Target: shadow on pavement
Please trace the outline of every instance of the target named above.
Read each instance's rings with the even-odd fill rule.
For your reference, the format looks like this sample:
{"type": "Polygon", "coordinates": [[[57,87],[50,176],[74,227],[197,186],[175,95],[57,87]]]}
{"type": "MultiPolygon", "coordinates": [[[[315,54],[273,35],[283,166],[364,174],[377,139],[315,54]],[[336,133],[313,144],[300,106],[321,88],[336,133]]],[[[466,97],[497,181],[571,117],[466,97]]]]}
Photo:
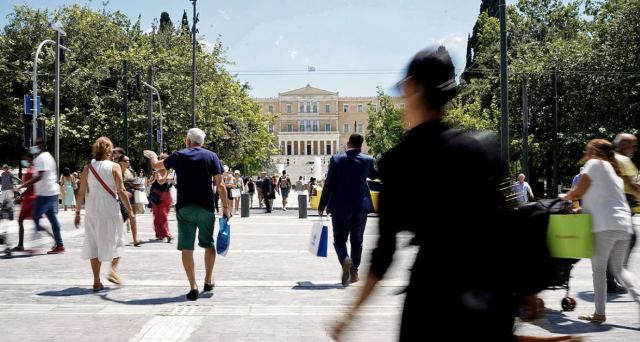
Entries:
{"type": "MultiPolygon", "coordinates": [[[[174,297],[147,298],[145,299],[123,300],[119,300],[107,297],[107,294],[103,294],[99,297],[104,300],[120,304],[129,305],[154,305],[174,303],[189,302],[185,295],[181,295],[174,297]]],[[[214,297],[212,292],[208,292],[206,293],[202,293],[199,295],[199,299],[206,299],[214,297]]]]}
{"type": "MultiPolygon", "coordinates": [[[[86,295],[95,293],[92,288],[71,287],[66,289],[55,291],[48,291],[39,293],[36,295],[43,296],[60,297],[75,296],[86,295]]],[[[116,288],[105,287],[103,291],[108,291],[118,289],[116,288]]]]}
{"type": "Polygon", "coordinates": [[[571,319],[560,311],[550,309],[546,308],[545,315],[542,319],[538,319],[529,323],[540,327],[552,333],[565,335],[604,332],[611,330],[615,328],[631,330],[638,330],[635,327],[612,324],[606,322],[602,324],[596,324],[585,321],[571,319]]]}
{"type": "Polygon", "coordinates": [[[329,284],[314,284],[313,282],[305,281],[299,281],[296,286],[292,287],[293,290],[317,290],[340,289],[345,289],[346,287],[341,284],[341,283],[329,284]]]}
{"type": "MultiPolygon", "coordinates": [[[[613,302],[613,301],[621,303],[626,302],[632,302],[634,301],[630,299],[626,300],[621,300],[619,299],[627,295],[626,294],[622,294],[608,293],[607,298],[607,302],[613,302]]],[[[589,302],[594,303],[594,292],[592,291],[582,291],[577,294],[577,297],[581,299],[582,300],[589,302]]]]}

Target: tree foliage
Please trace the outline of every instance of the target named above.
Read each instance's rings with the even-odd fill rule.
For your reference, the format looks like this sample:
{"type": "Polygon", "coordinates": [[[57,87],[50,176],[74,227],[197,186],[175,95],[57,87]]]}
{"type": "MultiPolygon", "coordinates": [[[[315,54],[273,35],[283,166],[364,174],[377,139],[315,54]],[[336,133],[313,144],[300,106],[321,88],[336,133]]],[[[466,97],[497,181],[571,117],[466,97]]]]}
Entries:
{"type": "MultiPolygon", "coordinates": [[[[139,18],[133,22],[120,12],[94,11],[86,6],[74,5],[62,7],[52,12],[16,5],[0,35],[0,148],[4,151],[0,158],[15,165],[21,145],[23,125],[26,119],[23,115],[23,95],[31,92],[31,74],[35,46],[44,39],[52,39],[55,33],[49,28],[52,22],[60,22],[68,35],[66,44],[71,50],[61,67],[60,126],[61,166],[78,167],[90,159],[91,144],[98,136],[109,136],[117,146],[124,142],[123,119],[124,90],[128,90],[129,120],[129,149],[132,160],[142,166],[142,150],[147,148],[147,90],[135,91],[134,75],[139,73],[145,81],[151,69],[154,86],[159,89],[163,108],[164,139],[168,150],[172,151],[183,147],[185,134],[190,125],[191,109],[191,40],[185,15],[179,28],[174,27],[167,13],[162,13],[159,27],[155,23],[151,32],[142,32],[139,18]],[[123,63],[128,60],[128,76],[123,73],[123,63]]],[[[258,105],[249,97],[246,88],[224,68],[229,62],[225,56],[225,50],[220,41],[216,41],[211,51],[198,44],[196,55],[197,77],[197,125],[207,133],[206,145],[216,151],[225,162],[232,166],[257,168],[256,160],[266,162],[275,148],[267,127],[274,118],[262,117],[258,105]]],[[[54,49],[47,46],[40,55],[38,81],[49,146],[53,147],[54,49]]],[[[154,136],[159,123],[159,112],[157,100],[154,96],[153,107],[154,136]]],[[[154,137],[152,148],[159,151],[154,137]]]]}
{"type": "Polygon", "coordinates": [[[377,91],[377,98],[379,105],[376,109],[371,103],[368,108],[368,127],[366,137],[367,144],[370,152],[376,159],[401,141],[404,131],[402,120],[402,111],[396,107],[392,99],[389,95],[385,94],[382,88],[378,86],[377,91]]]}
{"type": "MultiPolygon", "coordinates": [[[[559,155],[559,172],[561,183],[567,184],[577,172],[584,147],[589,140],[596,137],[612,138],[618,131],[636,133],[640,123],[640,44],[640,0],[602,0],[598,1],[580,0],[521,0],[508,8],[508,47],[510,146],[512,168],[517,171],[522,155],[522,89],[526,82],[528,90],[529,118],[529,167],[531,180],[547,179],[549,185],[552,172],[551,154],[552,150],[552,109],[551,75],[554,67],[558,71],[559,155]]],[[[471,51],[473,65],[465,73],[474,77],[462,78],[462,92],[450,112],[454,121],[462,124],[479,123],[478,128],[490,128],[498,132],[500,116],[499,67],[499,19],[485,11],[480,14],[476,25],[479,50],[471,51]]]]}

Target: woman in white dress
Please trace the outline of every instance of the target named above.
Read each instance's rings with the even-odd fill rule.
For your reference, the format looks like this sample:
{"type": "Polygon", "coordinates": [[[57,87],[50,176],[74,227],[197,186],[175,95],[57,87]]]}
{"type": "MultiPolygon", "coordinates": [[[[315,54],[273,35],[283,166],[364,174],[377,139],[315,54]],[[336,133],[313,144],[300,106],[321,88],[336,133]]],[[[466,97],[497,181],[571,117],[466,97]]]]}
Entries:
{"type": "Polygon", "coordinates": [[[100,270],[102,262],[111,261],[111,270],[107,279],[113,283],[121,285],[122,281],[116,271],[124,244],[124,233],[122,217],[116,197],[126,199],[122,201],[125,207],[129,212],[131,222],[135,223],[135,214],[132,209],[123,184],[121,168],[118,164],[111,161],[111,157],[113,145],[109,138],[99,137],[93,146],[93,155],[95,160],[85,167],[82,172],[76,206],[76,214],[74,222],[77,228],[80,223],[80,209],[85,203],[85,238],[82,251],[82,257],[90,260],[94,278],[93,285],[93,291],[99,291],[104,288],[100,280],[100,270]]]}

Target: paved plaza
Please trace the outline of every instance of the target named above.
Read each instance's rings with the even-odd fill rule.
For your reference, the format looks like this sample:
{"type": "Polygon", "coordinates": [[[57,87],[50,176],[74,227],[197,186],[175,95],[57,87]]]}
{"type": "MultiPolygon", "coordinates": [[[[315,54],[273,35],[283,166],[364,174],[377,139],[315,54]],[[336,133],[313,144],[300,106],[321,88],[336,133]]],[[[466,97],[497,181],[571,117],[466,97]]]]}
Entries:
{"type": "MultiPolygon", "coordinates": [[[[175,243],[153,241],[152,215],[139,215],[140,237],[146,242],[140,247],[127,246],[121,264],[120,272],[126,283],[119,287],[102,280],[108,290],[95,294],[91,290],[92,279],[89,262],[80,258],[84,230],[72,227],[73,211],[60,213],[67,253],[59,255],[44,255],[52,242],[43,234],[34,241],[33,223],[27,220],[26,245],[40,251],[33,255],[0,260],[0,341],[310,341],[328,341],[328,327],[341,315],[357,293],[359,285],[343,288],[340,284],[340,269],[330,244],[328,258],[316,258],[306,250],[312,223],[319,218],[298,219],[296,210],[282,211],[277,205],[274,213],[267,215],[256,209],[249,218],[234,217],[231,222],[232,242],[227,257],[218,256],[214,270],[215,287],[212,293],[204,294],[195,302],[184,301],[188,286],[175,243]]],[[[575,266],[571,286],[578,303],[576,312],[559,312],[563,291],[545,291],[542,295],[548,306],[545,318],[532,323],[518,323],[518,333],[542,336],[577,332],[588,337],[587,341],[636,341],[640,339],[638,307],[628,295],[612,296],[607,307],[608,324],[596,325],[577,320],[577,315],[593,312],[593,296],[589,260],[583,260],[575,266]]],[[[391,341],[396,340],[403,299],[402,290],[415,254],[414,247],[401,247],[387,277],[345,336],[345,341],[391,341]]],[[[362,269],[366,271],[371,248],[375,245],[378,219],[370,216],[364,241],[365,249],[362,269]]],[[[202,249],[195,252],[198,282],[202,288],[203,269],[202,249]]],[[[12,242],[16,241],[17,223],[2,226],[8,228],[12,242]]],[[[632,258],[634,271],[639,272],[640,257],[637,252],[632,258]]],[[[170,215],[171,232],[178,233],[173,210],[170,215]]],[[[410,235],[402,235],[398,243],[403,246],[410,240],[410,235]]],[[[424,308],[432,313],[438,308],[424,308]]],[[[103,275],[109,269],[103,266],[103,275]]]]}

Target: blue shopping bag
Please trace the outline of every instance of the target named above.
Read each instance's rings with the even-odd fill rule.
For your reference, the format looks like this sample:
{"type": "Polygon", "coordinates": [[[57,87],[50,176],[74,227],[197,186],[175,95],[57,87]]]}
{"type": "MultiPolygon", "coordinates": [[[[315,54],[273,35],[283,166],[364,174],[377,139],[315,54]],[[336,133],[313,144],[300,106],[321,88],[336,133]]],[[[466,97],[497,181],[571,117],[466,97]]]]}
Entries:
{"type": "Polygon", "coordinates": [[[230,225],[226,217],[221,217],[219,220],[219,226],[220,224],[219,232],[217,238],[217,253],[225,257],[229,249],[230,241],[230,225]]]}
{"type": "Polygon", "coordinates": [[[308,248],[309,252],[316,256],[321,257],[327,257],[328,239],[328,228],[323,221],[315,221],[313,224],[308,248]]]}

